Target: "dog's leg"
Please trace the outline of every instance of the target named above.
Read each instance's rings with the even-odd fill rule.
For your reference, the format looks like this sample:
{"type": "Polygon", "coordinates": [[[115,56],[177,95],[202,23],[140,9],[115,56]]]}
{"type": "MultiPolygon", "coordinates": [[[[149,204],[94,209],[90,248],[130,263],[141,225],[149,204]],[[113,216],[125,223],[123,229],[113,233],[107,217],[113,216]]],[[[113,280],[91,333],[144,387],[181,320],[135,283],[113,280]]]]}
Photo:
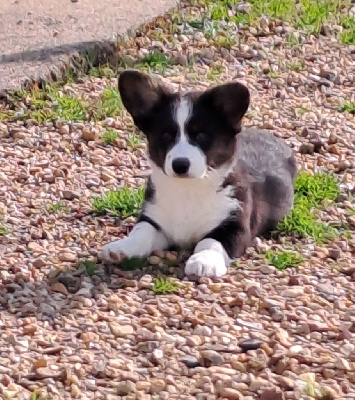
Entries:
{"type": "Polygon", "coordinates": [[[153,251],[166,249],[169,245],[166,236],[160,231],[159,231],[149,223],[144,221],[137,223],[128,237],[108,244],[103,247],[101,251],[100,258],[106,261],[116,262],[126,258],[142,258],[150,255],[153,251]]]}
{"type": "Polygon", "coordinates": [[[188,260],[186,264],[185,271],[186,275],[204,276],[211,277],[221,277],[226,273],[229,262],[229,258],[221,243],[214,239],[208,238],[199,242],[195,248],[194,253],[188,260]]]}
{"type": "Polygon", "coordinates": [[[246,247],[250,244],[251,240],[250,230],[243,227],[240,223],[234,219],[226,221],[216,228],[197,244],[193,254],[188,260],[186,264],[185,271],[186,275],[190,275],[212,277],[220,277],[226,274],[231,259],[237,258],[244,254],[246,247]]]}

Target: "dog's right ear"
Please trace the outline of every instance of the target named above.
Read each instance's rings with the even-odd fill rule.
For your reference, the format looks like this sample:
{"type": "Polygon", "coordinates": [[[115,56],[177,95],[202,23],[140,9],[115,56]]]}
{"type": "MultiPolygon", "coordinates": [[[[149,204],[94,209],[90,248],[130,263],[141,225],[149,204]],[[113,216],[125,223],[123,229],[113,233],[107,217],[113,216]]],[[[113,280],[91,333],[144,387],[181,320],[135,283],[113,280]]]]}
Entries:
{"type": "Polygon", "coordinates": [[[134,70],[129,70],[121,73],[119,77],[118,86],[123,104],[132,116],[137,126],[142,122],[151,116],[151,114],[156,106],[161,102],[167,93],[164,88],[159,85],[154,83],[150,76],[134,70]]]}

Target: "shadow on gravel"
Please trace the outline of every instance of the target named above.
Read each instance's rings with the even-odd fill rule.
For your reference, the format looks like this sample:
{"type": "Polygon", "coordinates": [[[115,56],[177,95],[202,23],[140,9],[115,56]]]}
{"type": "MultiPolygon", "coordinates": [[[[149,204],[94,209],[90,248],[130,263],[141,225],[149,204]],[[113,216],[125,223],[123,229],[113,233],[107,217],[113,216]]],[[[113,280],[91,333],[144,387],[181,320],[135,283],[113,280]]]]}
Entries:
{"type": "MultiPolygon", "coordinates": [[[[105,264],[88,260],[81,261],[75,266],[62,269],[52,269],[45,277],[29,281],[29,278],[18,274],[16,281],[4,279],[0,285],[0,308],[7,311],[14,316],[21,318],[35,316],[38,320],[54,322],[63,316],[70,316],[73,310],[78,308],[79,303],[86,307],[90,306],[91,298],[96,300],[102,296],[108,296],[121,290],[130,291],[148,290],[154,296],[152,289],[156,278],[175,278],[181,281],[184,277],[184,266],[186,259],[186,253],[177,257],[174,262],[156,257],[153,261],[158,265],[150,265],[147,260],[130,260],[122,265],[105,264]]],[[[36,274],[35,267],[31,273],[36,274]]]]}

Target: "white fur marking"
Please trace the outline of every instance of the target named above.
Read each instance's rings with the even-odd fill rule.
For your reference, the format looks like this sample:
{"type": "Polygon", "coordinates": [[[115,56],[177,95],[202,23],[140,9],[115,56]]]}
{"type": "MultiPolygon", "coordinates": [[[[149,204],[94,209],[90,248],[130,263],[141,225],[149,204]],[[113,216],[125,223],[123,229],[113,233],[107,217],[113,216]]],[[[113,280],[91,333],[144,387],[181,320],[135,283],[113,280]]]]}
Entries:
{"type": "Polygon", "coordinates": [[[201,178],[206,172],[207,168],[206,157],[200,148],[189,143],[185,130],[185,125],[191,117],[192,109],[192,105],[190,100],[186,98],[182,98],[176,106],[174,118],[179,128],[179,138],[177,142],[167,154],[164,167],[166,174],[173,177],[175,174],[172,168],[172,163],[175,158],[188,158],[190,162],[190,167],[188,173],[188,178],[201,178]]]}
{"type": "Polygon", "coordinates": [[[132,258],[136,257],[141,258],[148,256],[155,250],[165,250],[168,246],[168,242],[164,234],[158,231],[150,224],[146,222],[139,222],[132,230],[129,236],[123,239],[107,244],[102,248],[100,258],[107,261],[120,261],[125,258],[132,258]]]}
{"type": "Polygon", "coordinates": [[[197,245],[192,256],[188,260],[186,264],[185,271],[186,275],[190,275],[212,277],[220,277],[226,274],[229,262],[229,258],[221,243],[213,239],[205,239],[200,242],[197,245]]]}
{"type": "Polygon", "coordinates": [[[152,182],[155,188],[154,202],[146,202],[144,213],[155,221],[160,227],[171,243],[186,246],[197,243],[201,239],[230,215],[231,211],[240,209],[240,205],[237,199],[230,196],[232,188],[228,187],[221,189],[225,176],[219,174],[218,170],[207,173],[205,177],[201,179],[179,179],[165,175],[161,169],[151,162],[153,172],[151,176],[152,182]]]}
{"type": "Polygon", "coordinates": [[[181,140],[187,141],[185,131],[185,124],[187,123],[191,116],[192,110],[192,106],[191,101],[187,98],[182,98],[176,106],[175,113],[175,121],[178,125],[179,127],[180,139],[181,140]]]}

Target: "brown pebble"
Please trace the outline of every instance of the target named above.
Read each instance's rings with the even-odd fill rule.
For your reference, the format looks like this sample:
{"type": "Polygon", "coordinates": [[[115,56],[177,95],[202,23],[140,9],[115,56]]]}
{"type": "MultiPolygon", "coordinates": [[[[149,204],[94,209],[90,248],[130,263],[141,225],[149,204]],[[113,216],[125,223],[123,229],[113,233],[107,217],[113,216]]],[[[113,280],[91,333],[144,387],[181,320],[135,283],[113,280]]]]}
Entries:
{"type": "Polygon", "coordinates": [[[57,292],[62,293],[64,295],[68,295],[68,291],[64,284],[59,282],[56,282],[51,285],[51,290],[57,292]]]}

